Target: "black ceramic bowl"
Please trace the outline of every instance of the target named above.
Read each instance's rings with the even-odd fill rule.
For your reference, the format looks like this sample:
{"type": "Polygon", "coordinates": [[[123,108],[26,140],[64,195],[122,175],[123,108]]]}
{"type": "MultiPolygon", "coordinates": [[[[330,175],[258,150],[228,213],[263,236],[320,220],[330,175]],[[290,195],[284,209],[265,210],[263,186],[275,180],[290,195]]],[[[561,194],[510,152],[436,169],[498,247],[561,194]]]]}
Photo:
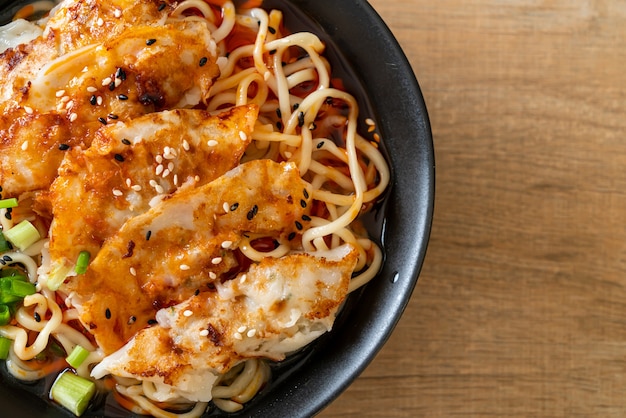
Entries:
{"type": "MultiPolygon", "coordinates": [[[[305,417],[315,415],[342,393],[366,367],[387,340],[402,314],[412,294],[425,256],[433,212],[434,190],[434,152],[428,116],[421,92],[411,67],[396,40],[383,21],[365,0],[266,0],[263,7],[283,9],[286,27],[293,31],[305,29],[314,32],[327,43],[329,57],[335,73],[343,78],[347,88],[359,100],[362,118],[372,117],[383,140],[384,151],[392,168],[392,182],[382,206],[370,216],[368,223],[372,234],[380,239],[384,249],[385,261],[380,274],[362,289],[351,295],[333,330],[281,365],[276,365],[271,383],[241,411],[231,416],[305,417]]],[[[4,372],[0,376],[0,404],[3,416],[67,417],[72,415],[37,395],[37,386],[15,384],[4,372]]],[[[22,2],[0,0],[0,17],[11,16],[22,2]]],[[[87,413],[83,416],[103,416],[103,411],[87,413]]],[[[105,409],[106,415],[123,416],[114,411],[105,409]]]]}

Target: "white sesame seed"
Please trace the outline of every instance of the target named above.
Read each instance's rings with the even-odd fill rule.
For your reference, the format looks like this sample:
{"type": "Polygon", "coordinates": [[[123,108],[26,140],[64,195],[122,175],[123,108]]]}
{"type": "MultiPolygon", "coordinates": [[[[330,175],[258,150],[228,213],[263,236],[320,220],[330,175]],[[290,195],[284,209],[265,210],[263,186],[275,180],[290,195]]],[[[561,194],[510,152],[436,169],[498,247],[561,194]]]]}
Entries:
{"type": "Polygon", "coordinates": [[[216,140],[209,140],[207,143],[207,144],[209,147],[213,147],[219,144],[218,143],[216,140]]]}
{"type": "Polygon", "coordinates": [[[165,178],[171,173],[171,170],[167,169],[165,169],[162,174],[162,177],[165,178]]]}
{"type": "Polygon", "coordinates": [[[240,326],[237,331],[237,332],[242,333],[246,331],[247,329],[247,327],[245,326],[240,326]]]}
{"type": "Polygon", "coordinates": [[[74,101],[72,100],[70,100],[66,103],[65,108],[69,110],[74,105],[74,101]]]}
{"type": "Polygon", "coordinates": [[[284,153],[286,158],[291,158],[293,154],[291,152],[287,151],[284,153]]]}
{"type": "Polygon", "coordinates": [[[242,141],[246,141],[247,140],[247,136],[245,132],[241,131],[239,131],[239,136],[242,141]]]}
{"type": "Polygon", "coordinates": [[[98,18],[97,22],[96,22],[98,26],[103,26],[104,24],[104,20],[102,18],[98,18]]]}
{"type": "Polygon", "coordinates": [[[121,10],[117,9],[114,11],[114,15],[117,19],[118,18],[122,16],[122,14],[121,10]]]}
{"type": "Polygon", "coordinates": [[[247,337],[251,338],[255,336],[256,334],[256,329],[251,329],[246,333],[247,337]]]}
{"type": "Polygon", "coordinates": [[[65,90],[58,90],[55,94],[56,97],[59,98],[60,98],[65,95],[65,90]]]}
{"type": "Polygon", "coordinates": [[[89,72],[88,71],[88,67],[86,66],[80,71],[83,73],[89,72]]]}
{"type": "Polygon", "coordinates": [[[182,146],[185,151],[189,151],[190,147],[190,146],[187,140],[183,140],[182,146]]]}
{"type": "Polygon", "coordinates": [[[190,268],[191,267],[185,264],[182,264],[179,266],[180,270],[189,270],[190,268]]]}
{"type": "Polygon", "coordinates": [[[178,186],[178,176],[176,173],[173,178],[173,182],[175,186],[178,186]]]}
{"type": "Polygon", "coordinates": [[[160,164],[156,167],[155,172],[155,173],[157,176],[159,175],[163,172],[164,168],[165,167],[161,164],[160,164]]]}
{"type": "Polygon", "coordinates": [[[34,112],[32,108],[28,106],[26,106],[25,105],[24,110],[27,114],[33,114],[33,112],[34,112]]]}
{"type": "Polygon", "coordinates": [[[196,182],[199,182],[200,180],[199,174],[198,176],[197,174],[194,178],[195,183],[196,182]]]}
{"type": "Polygon", "coordinates": [[[70,122],[73,122],[77,120],[78,116],[76,113],[71,113],[69,118],[70,122]]]}
{"type": "Polygon", "coordinates": [[[61,102],[62,103],[67,103],[70,99],[70,97],[68,96],[63,96],[63,98],[62,96],[60,100],[61,102]]]}
{"type": "Polygon", "coordinates": [[[103,100],[102,96],[98,96],[96,102],[97,100],[97,105],[102,105],[103,101],[103,100]]]}
{"type": "Polygon", "coordinates": [[[120,78],[115,78],[115,87],[119,87],[121,85],[122,81],[120,78]]]}
{"type": "Polygon", "coordinates": [[[209,334],[209,333],[208,329],[204,329],[200,331],[199,335],[205,337],[203,336],[208,336],[209,334]]]}
{"type": "Polygon", "coordinates": [[[222,262],[222,258],[220,257],[216,257],[211,260],[212,264],[218,264],[222,262]]]}
{"type": "Polygon", "coordinates": [[[247,276],[244,272],[244,275],[243,273],[240,279],[240,283],[244,283],[246,281],[247,277],[247,276]]]}
{"type": "Polygon", "coordinates": [[[241,334],[239,332],[235,332],[234,334],[234,338],[238,340],[242,340],[243,338],[241,334]]]}
{"type": "Polygon", "coordinates": [[[130,267],[130,269],[129,270],[131,275],[136,276],[136,269],[134,267],[130,267]]]}
{"type": "Polygon", "coordinates": [[[142,187],[141,186],[137,184],[138,185],[133,185],[131,188],[135,191],[141,191],[142,189],[142,187]]]}
{"type": "Polygon", "coordinates": [[[167,166],[167,169],[171,171],[175,170],[174,169],[174,164],[173,162],[169,162],[167,166]]]}
{"type": "Polygon", "coordinates": [[[366,120],[365,118],[365,123],[370,126],[374,126],[375,124],[375,123],[371,118],[367,118],[366,120]]]}
{"type": "Polygon", "coordinates": [[[149,181],[149,185],[154,188],[155,186],[156,188],[157,182],[153,179],[152,179],[149,181]]]}
{"type": "Polygon", "coordinates": [[[112,192],[114,196],[121,196],[124,194],[118,189],[113,189],[112,192]]]}
{"type": "Polygon", "coordinates": [[[161,155],[157,155],[155,158],[155,161],[160,164],[163,162],[163,157],[161,155]]]}
{"type": "Polygon", "coordinates": [[[93,86],[89,86],[88,88],[87,86],[87,91],[91,93],[98,91],[98,89],[97,88],[93,86]]]}
{"type": "Polygon", "coordinates": [[[26,150],[27,150],[29,144],[28,141],[24,141],[21,146],[21,149],[25,151],[26,150]]]}
{"type": "Polygon", "coordinates": [[[224,202],[222,206],[222,207],[224,211],[224,212],[228,212],[229,210],[230,204],[229,206],[228,202],[224,202]]]}
{"type": "Polygon", "coordinates": [[[214,280],[214,279],[218,278],[217,277],[216,273],[215,273],[211,271],[210,273],[209,271],[209,277],[214,280]]]}
{"type": "Polygon", "coordinates": [[[170,153],[171,149],[169,146],[165,146],[163,150],[163,154],[165,155],[170,153]]]}
{"type": "Polygon", "coordinates": [[[102,85],[105,86],[109,85],[110,84],[112,80],[111,77],[106,77],[106,78],[102,80],[102,85]]]}
{"type": "Polygon", "coordinates": [[[164,193],[164,188],[161,186],[157,184],[155,187],[156,192],[160,194],[164,193]]]}
{"type": "Polygon", "coordinates": [[[228,241],[223,241],[221,245],[222,248],[227,249],[231,247],[233,243],[232,242],[227,240],[228,241]]]}
{"type": "Polygon", "coordinates": [[[128,188],[129,186],[129,189],[132,185],[132,182],[130,178],[127,178],[125,181],[125,182],[128,188]]]}
{"type": "Polygon", "coordinates": [[[183,314],[185,317],[189,317],[193,315],[193,312],[190,310],[185,310],[183,313],[183,314]]]}

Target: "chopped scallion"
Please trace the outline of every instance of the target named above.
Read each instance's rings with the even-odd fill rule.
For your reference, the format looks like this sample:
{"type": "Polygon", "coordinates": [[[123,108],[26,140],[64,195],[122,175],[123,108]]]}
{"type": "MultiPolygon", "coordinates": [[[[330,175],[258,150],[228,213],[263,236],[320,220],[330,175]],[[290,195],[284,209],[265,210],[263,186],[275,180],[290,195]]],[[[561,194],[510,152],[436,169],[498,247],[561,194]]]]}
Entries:
{"type": "Polygon", "coordinates": [[[13,279],[9,277],[2,277],[0,280],[0,303],[5,305],[20,301],[24,298],[22,296],[15,295],[12,289],[13,287],[13,279]]]}
{"type": "Polygon", "coordinates": [[[72,352],[67,356],[66,360],[69,365],[76,369],[83,363],[90,353],[87,349],[79,345],[76,345],[72,352]]]}
{"type": "Polygon", "coordinates": [[[13,248],[10,242],[7,241],[3,233],[1,231],[0,234],[0,253],[3,253],[12,250],[13,248]]]}
{"type": "Polygon", "coordinates": [[[8,356],[12,341],[11,339],[1,336],[0,337],[0,358],[1,360],[5,360],[9,357],[8,356]]]}
{"type": "Polygon", "coordinates": [[[0,200],[0,209],[11,208],[17,207],[18,205],[18,200],[15,198],[6,198],[8,199],[4,199],[0,200]]]}
{"type": "Polygon", "coordinates": [[[82,415],[87,408],[91,399],[95,393],[96,387],[94,382],[76,375],[69,371],[64,371],[57,379],[54,383],[51,389],[51,398],[77,416],[82,415]]]}
{"type": "Polygon", "coordinates": [[[39,240],[41,237],[38,231],[28,220],[24,220],[4,232],[6,239],[21,250],[25,250],[31,245],[39,240]]]}
{"type": "Polygon", "coordinates": [[[26,296],[34,294],[36,291],[35,285],[27,281],[23,281],[19,279],[11,277],[13,278],[9,278],[10,282],[10,287],[6,291],[10,294],[19,297],[23,298],[26,296]]]}
{"type": "Polygon", "coordinates": [[[87,251],[81,251],[79,254],[75,267],[75,272],[78,274],[83,274],[86,272],[90,259],[90,253],[87,251]]]}
{"type": "Polygon", "coordinates": [[[0,325],[5,325],[9,323],[11,319],[11,314],[10,309],[7,305],[3,304],[1,305],[0,306],[0,325]]]}

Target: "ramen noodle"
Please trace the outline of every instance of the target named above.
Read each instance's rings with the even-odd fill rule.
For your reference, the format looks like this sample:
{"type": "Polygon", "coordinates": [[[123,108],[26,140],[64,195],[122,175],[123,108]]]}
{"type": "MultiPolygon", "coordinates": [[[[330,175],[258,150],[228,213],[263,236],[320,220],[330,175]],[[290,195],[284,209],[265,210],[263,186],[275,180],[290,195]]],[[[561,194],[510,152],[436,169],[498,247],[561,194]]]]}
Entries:
{"type": "MultiPolygon", "coordinates": [[[[26,381],[71,374],[94,384],[98,393],[112,393],[120,405],[135,413],[164,417],[195,417],[215,407],[230,413],[242,409],[269,381],[271,361],[280,361],[330,330],[348,294],[374,278],[382,263],[382,252],[359,219],[380,201],[391,177],[373,120],[360,116],[356,100],[331,73],[323,42],[312,32],[288,32],[280,10],[264,10],[260,1],[247,1],[236,8],[231,1],[66,0],[59,4],[40,2],[19,11],[14,22],[2,28],[0,187],[1,224],[0,337],[7,343],[6,368],[15,378],[26,381]],[[357,131],[357,126],[366,126],[368,140],[357,131]]],[[[88,403],[97,409],[102,397],[84,398],[75,410],[57,399],[53,385],[52,397],[79,415],[88,403]]]]}

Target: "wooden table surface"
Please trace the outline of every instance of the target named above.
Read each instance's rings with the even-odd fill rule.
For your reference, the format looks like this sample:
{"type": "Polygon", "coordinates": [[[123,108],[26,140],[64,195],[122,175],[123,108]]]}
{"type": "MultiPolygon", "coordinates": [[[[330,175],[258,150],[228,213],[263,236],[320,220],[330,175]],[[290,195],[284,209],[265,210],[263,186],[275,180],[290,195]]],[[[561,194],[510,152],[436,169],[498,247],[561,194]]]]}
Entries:
{"type": "Polygon", "coordinates": [[[390,340],[358,380],[319,416],[326,417],[448,417],[461,416],[626,417],[626,92],[626,2],[599,0],[436,0],[370,0],[402,45],[417,77],[430,113],[435,147],[437,179],[434,222],[428,254],[411,302],[390,340]]]}

